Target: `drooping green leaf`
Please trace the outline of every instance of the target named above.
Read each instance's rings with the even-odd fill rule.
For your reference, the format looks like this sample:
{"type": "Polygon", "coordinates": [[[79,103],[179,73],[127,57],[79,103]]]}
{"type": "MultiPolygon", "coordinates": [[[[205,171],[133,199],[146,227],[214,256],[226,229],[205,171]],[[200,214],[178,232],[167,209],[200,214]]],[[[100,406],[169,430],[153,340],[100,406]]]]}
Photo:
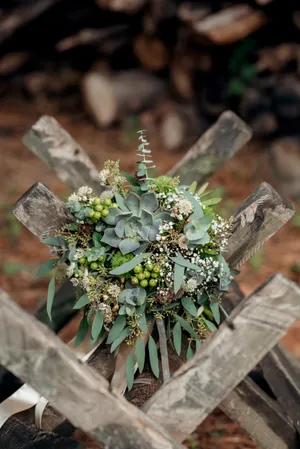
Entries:
{"type": "Polygon", "coordinates": [[[196,350],[198,350],[200,348],[201,344],[200,340],[196,340],[195,344],[196,342],[196,350]]]}
{"type": "Polygon", "coordinates": [[[147,323],[145,314],[144,314],[140,317],[139,322],[140,328],[143,333],[146,333],[147,331],[147,323]]]}
{"type": "Polygon", "coordinates": [[[171,260],[175,262],[176,264],[187,268],[192,270],[199,271],[200,269],[201,268],[197,265],[193,264],[184,258],[184,257],[180,255],[181,256],[171,257],[171,260]]]}
{"type": "Polygon", "coordinates": [[[144,253],[146,254],[140,254],[136,256],[130,261],[125,263],[111,271],[110,270],[110,274],[115,275],[121,275],[130,271],[137,265],[142,262],[142,260],[149,257],[151,255],[148,253],[144,253]]]}
{"type": "Polygon", "coordinates": [[[176,262],[174,272],[174,291],[175,295],[180,289],[184,278],[185,267],[177,264],[176,262]]]}
{"type": "Polygon", "coordinates": [[[135,362],[134,355],[134,351],[132,351],[128,356],[126,362],[126,370],[127,384],[128,390],[131,390],[134,380],[135,362]]]}
{"type": "Polygon", "coordinates": [[[111,346],[110,351],[110,352],[114,352],[114,351],[128,336],[131,330],[132,329],[128,326],[123,329],[118,338],[115,339],[111,346]]]}
{"type": "Polygon", "coordinates": [[[194,303],[191,298],[187,297],[182,297],[181,301],[182,305],[188,313],[192,316],[197,318],[197,309],[194,303]]]}
{"type": "Polygon", "coordinates": [[[85,294],[83,294],[78,300],[75,304],[73,308],[74,309],[80,309],[89,304],[90,302],[88,296],[85,294]]]}
{"type": "Polygon", "coordinates": [[[54,268],[58,261],[57,259],[50,259],[42,264],[39,268],[36,276],[39,278],[39,277],[43,277],[43,276],[54,268]]]}
{"type": "Polygon", "coordinates": [[[205,191],[207,188],[209,184],[210,183],[205,183],[205,184],[201,186],[197,192],[197,194],[200,198],[201,196],[205,191]]]}
{"type": "Polygon", "coordinates": [[[181,350],[182,335],[181,326],[179,322],[177,322],[174,327],[173,330],[173,341],[174,347],[178,355],[180,356],[181,350]]]}
{"type": "Polygon", "coordinates": [[[217,324],[220,324],[220,313],[219,304],[216,302],[211,302],[210,304],[210,308],[213,314],[214,318],[217,324]]]}
{"type": "Polygon", "coordinates": [[[220,307],[225,317],[228,318],[229,315],[222,305],[220,303],[220,307]]]}
{"type": "Polygon", "coordinates": [[[206,206],[210,206],[218,204],[222,201],[222,198],[212,198],[202,202],[202,204],[206,206]]]}
{"type": "Polygon", "coordinates": [[[83,317],[80,323],[77,333],[75,341],[75,345],[76,347],[78,346],[82,343],[86,336],[88,331],[89,325],[87,320],[86,317],[83,317]]]}
{"type": "Polygon", "coordinates": [[[192,358],[194,354],[193,355],[193,351],[190,344],[189,344],[186,355],[186,359],[188,360],[192,358]]]}
{"type": "Polygon", "coordinates": [[[124,328],[126,324],[126,317],[123,315],[119,315],[114,322],[114,323],[108,335],[107,340],[107,344],[109,344],[113,343],[116,338],[118,338],[124,328]]]}
{"type": "Polygon", "coordinates": [[[62,240],[58,237],[49,237],[41,240],[44,244],[46,244],[52,246],[62,247],[62,240]]]}
{"type": "Polygon", "coordinates": [[[55,277],[53,277],[50,282],[48,287],[47,304],[47,313],[49,317],[50,321],[52,321],[51,314],[52,307],[55,293],[55,277]]]}
{"type": "Polygon", "coordinates": [[[190,191],[193,195],[195,193],[197,186],[197,182],[195,181],[190,185],[189,189],[189,193],[190,191]]]}
{"type": "Polygon", "coordinates": [[[122,174],[130,184],[134,186],[138,186],[139,184],[137,183],[135,177],[131,175],[126,172],[122,172],[122,174]]]}
{"type": "Polygon", "coordinates": [[[206,324],[209,330],[211,330],[213,332],[217,331],[217,329],[215,325],[209,320],[205,318],[204,319],[206,324]]]}
{"type": "Polygon", "coordinates": [[[159,376],[159,367],[158,354],[156,344],[152,336],[150,335],[149,337],[148,346],[150,362],[151,369],[154,375],[158,378],[159,376]]]}
{"type": "Polygon", "coordinates": [[[141,374],[144,368],[145,358],[145,346],[143,341],[140,337],[136,340],[135,353],[138,365],[139,371],[141,374]]]}
{"type": "Polygon", "coordinates": [[[97,311],[95,314],[92,325],[91,334],[93,339],[96,340],[99,336],[101,332],[103,326],[104,320],[104,313],[101,311],[97,311]]]}
{"type": "Polygon", "coordinates": [[[193,338],[198,339],[199,337],[198,335],[188,322],[180,316],[179,315],[175,315],[176,320],[179,322],[183,329],[184,328],[193,338]]]}

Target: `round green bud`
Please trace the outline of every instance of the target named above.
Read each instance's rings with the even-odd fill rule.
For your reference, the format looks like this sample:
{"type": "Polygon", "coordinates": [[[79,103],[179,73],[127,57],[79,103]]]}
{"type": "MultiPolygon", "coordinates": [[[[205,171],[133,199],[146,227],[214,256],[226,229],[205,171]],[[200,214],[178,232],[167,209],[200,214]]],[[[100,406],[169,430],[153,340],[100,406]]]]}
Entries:
{"type": "Polygon", "coordinates": [[[143,272],[137,274],[137,278],[140,280],[144,280],[145,278],[145,276],[143,272]]]}
{"type": "Polygon", "coordinates": [[[131,283],[135,285],[139,284],[139,279],[138,281],[137,277],[131,277],[131,283]]]}
{"type": "Polygon", "coordinates": [[[105,258],[103,255],[98,258],[98,262],[103,262],[105,258]]]}
{"type": "Polygon", "coordinates": [[[155,287],[157,284],[157,280],[155,279],[150,279],[149,282],[149,286],[151,287],[155,287]]]}
{"type": "Polygon", "coordinates": [[[111,199],[107,198],[104,200],[104,205],[108,207],[112,205],[112,203],[111,199]]]}
{"type": "Polygon", "coordinates": [[[111,207],[118,208],[118,204],[116,203],[112,203],[111,207]]]}
{"type": "Polygon", "coordinates": [[[101,213],[100,212],[96,212],[95,211],[94,216],[93,218],[98,221],[101,217],[101,213]]]}
{"type": "Polygon", "coordinates": [[[101,214],[103,218],[107,217],[109,213],[108,209],[103,209],[103,212],[102,210],[101,214]]]}
{"type": "Polygon", "coordinates": [[[158,274],[159,272],[160,274],[160,267],[158,266],[154,266],[153,271],[153,272],[158,274]]]}
{"type": "Polygon", "coordinates": [[[94,211],[101,212],[103,209],[103,205],[99,204],[97,205],[96,205],[94,209],[96,210],[94,211]]]}
{"type": "Polygon", "coordinates": [[[142,272],[142,266],[140,265],[136,265],[133,270],[135,274],[136,273],[137,274],[142,272]]]}
{"type": "Polygon", "coordinates": [[[144,275],[146,279],[149,278],[150,278],[151,274],[149,271],[145,270],[144,273],[144,275]]]}
{"type": "Polygon", "coordinates": [[[158,278],[158,274],[153,272],[152,271],[151,276],[153,279],[157,279],[158,278]]]}
{"type": "Polygon", "coordinates": [[[79,258],[78,262],[81,264],[85,264],[87,260],[86,257],[82,256],[84,257],[79,258]]]}
{"type": "Polygon", "coordinates": [[[94,217],[94,212],[95,214],[94,210],[91,210],[89,213],[89,217],[92,218],[94,217]]]}
{"type": "Polygon", "coordinates": [[[148,281],[146,280],[141,280],[140,282],[140,286],[144,288],[148,286],[148,281]]]}
{"type": "Polygon", "coordinates": [[[95,199],[94,197],[93,203],[94,205],[98,205],[101,204],[101,198],[100,197],[96,197],[95,199]]]}
{"type": "Polygon", "coordinates": [[[98,268],[98,264],[96,262],[92,262],[90,265],[90,266],[92,270],[96,270],[98,268]]]}
{"type": "Polygon", "coordinates": [[[151,263],[147,263],[146,266],[146,268],[148,271],[152,271],[154,267],[155,266],[151,263]]]}

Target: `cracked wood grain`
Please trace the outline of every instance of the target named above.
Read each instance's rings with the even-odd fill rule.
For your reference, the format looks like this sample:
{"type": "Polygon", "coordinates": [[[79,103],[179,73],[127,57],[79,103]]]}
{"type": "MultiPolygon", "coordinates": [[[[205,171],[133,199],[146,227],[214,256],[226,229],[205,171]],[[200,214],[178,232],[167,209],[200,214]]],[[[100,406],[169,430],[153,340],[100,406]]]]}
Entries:
{"type": "Polygon", "coordinates": [[[181,184],[190,184],[194,179],[198,183],[202,183],[209,177],[222,167],[238,151],[252,138],[252,132],[246,123],[230,110],[221,114],[216,123],[208,129],[177,164],[172,168],[168,174],[170,176],[180,176],[181,184]]]}
{"type": "Polygon", "coordinates": [[[240,382],[257,362],[274,347],[296,318],[300,316],[300,288],[280,274],[272,277],[251,295],[240,303],[234,310],[232,314],[196,353],[193,359],[186,363],[177,371],[169,382],[163,386],[159,390],[146,404],[143,409],[154,421],[164,423],[164,427],[179,441],[184,440],[207,416],[240,382]]]}
{"type": "Polygon", "coordinates": [[[80,428],[97,441],[103,444],[105,449],[172,449],[178,449],[183,447],[171,438],[164,429],[150,419],[141,411],[113,392],[109,391],[109,384],[104,378],[84,364],[80,363],[69,349],[44,325],[25,312],[0,289],[0,361],[6,368],[29,384],[49,400],[51,404],[68,418],[73,425],[80,428]]]}
{"type": "Polygon", "coordinates": [[[284,199],[267,183],[262,183],[245,201],[236,212],[233,222],[233,229],[228,244],[225,257],[230,267],[239,269],[250,257],[262,247],[264,243],[282,227],[286,223],[290,220],[294,213],[294,209],[291,203],[284,199]]]}
{"type": "Polygon", "coordinates": [[[299,361],[295,360],[281,344],[279,344],[263,358],[260,363],[264,376],[276,397],[278,402],[289,417],[300,434],[300,365],[299,361]]]}
{"type": "Polygon", "coordinates": [[[42,116],[32,127],[29,131],[23,138],[23,143],[50,168],[54,170],[59,178],[72,190],[76,190],[82,186],[87,185],[93,188],[95,194],[101,194],[106,188],[100,184],[98,177],[98,171],[85,151],[53,117],[47,116],[42,116]]]}
{"type": "Polygon", "coordinates": [[[23,195],[15,204],[12,209],[12,212],[17,219],[28,229],[35,235],[41,239],[51,236],[64,225],[72,222],[75,220],[68,210],[64,202],[48,189],[48,187],[41,183],[36,183],[27,191],[23,195]]]}

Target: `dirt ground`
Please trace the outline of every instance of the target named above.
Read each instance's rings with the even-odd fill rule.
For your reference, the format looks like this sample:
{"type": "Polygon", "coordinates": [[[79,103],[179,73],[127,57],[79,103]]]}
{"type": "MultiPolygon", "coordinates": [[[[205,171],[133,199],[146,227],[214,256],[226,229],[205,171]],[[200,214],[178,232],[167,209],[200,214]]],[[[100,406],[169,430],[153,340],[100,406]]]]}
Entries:
{"type": "MultiPolygon", "coordinates": [[[[151,128],[151,116],[144,114],[140,120],[141,126],[135,119],[129,120],[123,127],[102,131],[97,129],[80,111],[69,114],[61,113],[45,105],[34,105],[18,98],[0,102],[0,178],[1,182],[0,197],[0,287],[7,291],[21,306],[32,312],[46,296],[48,279],[36,279],[35,275],[38,265],[49,257],[47,248],[14,219],[9,210],[14,202],[35,182],[42,182],[62,198],[66,198],[69,192],[53,173],[22,144],[21,138],[34,122],[43,114],[55,115],[56,118],[85,149],[99,168],[106,159],[121,159],[122,170],[130,171],[134,169],[135,153],[137,143],[135,131],[145,124],[151,128]]],[[[257,255],[252,258],[243,269],[238,279],[244,293],[248,294],[274,272],[281,272],[298,282],[300,278],[300,255],[299,214],[272,238],[257,255]]],[[[222,213],[228,215],[263,181],[269,181],[274,187],[278,187],[269,172],[265,149],[267,144],[259,142],[253,142],[244,148],[217,174],[210,181],[212,188],[222,188],[224,197],[222,213]]],[[[247,437],[243,431],[217,409],[200,427],[188,444],[191,449],[230,449],[257,448],[256,444],[247,437]]],[[[163,174],[185,153],[168,153],[161,148],[154,132],[149,135],[158,172],[163,174]]],[[[290,328],[282,342],[300,359],[300,320],[290,328]]],[[[63,334],[65,340],[73,330],[63,334]]],[[[300,208],[295,204],[296,210],[300,208]]]]}

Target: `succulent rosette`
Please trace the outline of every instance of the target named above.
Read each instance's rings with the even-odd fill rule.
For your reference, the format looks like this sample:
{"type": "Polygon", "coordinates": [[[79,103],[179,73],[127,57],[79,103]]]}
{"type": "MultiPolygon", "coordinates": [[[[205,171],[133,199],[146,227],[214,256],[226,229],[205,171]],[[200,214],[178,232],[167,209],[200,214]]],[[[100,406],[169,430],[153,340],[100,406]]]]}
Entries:
{"type": "MultiPolygon", "coordinates": [[[[57,265],[60,279],[63,273],[80,292],[73,308],[82,310],[83,314],[76,340],[77,345],[81,343],[91,327],[91,343],[103,341],[110,345],[111,351],[117,353],[120,345],[132,345],[132,356],[128,358],[127,368],[128,384],[131,388],[135,366],[143,370],[146,352],[148,346],[150,365],[154,374],[159,375],[157,342],[161,336],[154,325],[159,319],[164,328],[166,337],[179,355],[182,351],[184,337],[186,354],[188,359],[209,333],[215,331],[220,322],[222,312],[221,295],[227,290],[233,274],[224,257],[232,223],[220,217],[213,208],[221,201],[213,191],[207,191],[207,185],[197,188],[196,181],[190,186],[181,186],[179,178],[164,176],[153,178],[149,176],[149,171],[154,168],[148,143],[143,132],[140,131],[138,153],[139,159],[137,171],[133,176],[120,172],[119,162],[107,161],[99,175],[99,181],[104,186],[101,196],[95,195],[90,187],[84,186],[70,196],[66,205],[75,218],[74,222],[57,231],[56,236],[45,240],[50,244],[58,257],[45,265],[57,265]]],[[[48,296],[48,310],[50,314],[54,291],[52,278],[52,286],[48,296]]]]}

